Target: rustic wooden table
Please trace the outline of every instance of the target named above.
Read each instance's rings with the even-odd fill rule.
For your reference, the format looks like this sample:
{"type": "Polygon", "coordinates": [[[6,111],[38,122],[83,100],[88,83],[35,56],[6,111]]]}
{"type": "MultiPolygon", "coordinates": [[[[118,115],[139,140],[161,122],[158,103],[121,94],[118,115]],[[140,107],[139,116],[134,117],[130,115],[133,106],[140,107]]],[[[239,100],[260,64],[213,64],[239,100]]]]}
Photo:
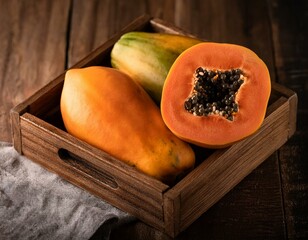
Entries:
{"type": "MultiPolygon", "coordinates": [[[[266,63],[269,68],[272,80],[288,87],[297,92],[299,98],[297,131],[293,137],[280,149],[271,156],[222,199],[179,236],[178,239],[265,239],[308,239],[308,152],[307,148],[308,98],[308,48],[306,44],[308,37],[308,1],[259,0],[259,1],[231,0],[158,0],[118,0],[112,1],[100,0],[18,0],[14,1],[0,0],[0,141],[11,142],[9,112],[12,107],[22,101],[66,69],[86,55],[135,18],[145,13],[161,18],[198,36],[213,41],[241,44],[254,50],[266,63]]],[[[123,226],[112,234],[111,239],[168,239],[168,237],[141,222],[137,221],[123,226]]],[[[91,239],[99,239],[102,234],[99,230],[91,239]]]]}

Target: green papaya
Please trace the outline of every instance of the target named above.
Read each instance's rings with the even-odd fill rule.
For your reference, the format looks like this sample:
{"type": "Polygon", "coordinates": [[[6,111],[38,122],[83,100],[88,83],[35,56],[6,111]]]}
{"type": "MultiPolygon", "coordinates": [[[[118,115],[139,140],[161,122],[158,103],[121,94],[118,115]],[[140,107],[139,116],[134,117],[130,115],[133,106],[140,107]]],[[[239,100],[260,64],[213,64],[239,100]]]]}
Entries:
{"type": "Polygon", "coordinates": [[[179,35],[162,33],[138,32],[129,32],[121,36],[121,37],[115,44],[111,52],[111,66],[120,70],[128,75],[142,86],[154,100],[158,104],[160,103],[161,95],[164,82],[173,63],[182,52],[192,46],[201,42],[201,40],[191,37],[179,35]]]}

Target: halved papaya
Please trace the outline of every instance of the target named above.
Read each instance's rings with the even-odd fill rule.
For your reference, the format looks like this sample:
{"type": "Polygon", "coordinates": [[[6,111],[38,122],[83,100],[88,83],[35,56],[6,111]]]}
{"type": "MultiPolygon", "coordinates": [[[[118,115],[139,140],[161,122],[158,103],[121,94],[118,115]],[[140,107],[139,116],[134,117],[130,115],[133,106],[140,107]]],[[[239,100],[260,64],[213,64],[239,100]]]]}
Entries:
{"type": "Polygon", "coordinates": [[[228,146],[254,133],[260,126],[264,119],[271,90],[271,83],[269,71],[265,63],[252,51],[245,47],[233,44],[206,42],[191,47],[182,53],[176,60],[172,66],[165,81],[162,94],[161,107],[161,112],[164,122],[175,135],[184,140],[208,148],[220,148],[228,146]]]}

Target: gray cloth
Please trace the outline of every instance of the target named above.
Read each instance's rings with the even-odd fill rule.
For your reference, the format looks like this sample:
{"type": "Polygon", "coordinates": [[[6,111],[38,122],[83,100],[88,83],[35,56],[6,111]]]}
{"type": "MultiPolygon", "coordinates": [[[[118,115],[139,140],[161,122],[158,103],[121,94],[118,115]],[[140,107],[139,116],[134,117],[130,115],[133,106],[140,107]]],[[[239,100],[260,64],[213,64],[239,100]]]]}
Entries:
{"type": "Polygon", "coordinates": [[[27,239],[46,239],[50,240],[55,239],[59,240],[66,239],[89,239],[95,232],[99,228],[104,234],[101,239],[109,239],[110,232],[112,228],[127,221],[131,221],[133,217],[106,203],[100,199],[73,185],[60,178],[59,176],[44,169],[42,167],[23,156],[20,156],[10,144],[6,143],[0,142],[0,239],[10,240],[27,239]]]}

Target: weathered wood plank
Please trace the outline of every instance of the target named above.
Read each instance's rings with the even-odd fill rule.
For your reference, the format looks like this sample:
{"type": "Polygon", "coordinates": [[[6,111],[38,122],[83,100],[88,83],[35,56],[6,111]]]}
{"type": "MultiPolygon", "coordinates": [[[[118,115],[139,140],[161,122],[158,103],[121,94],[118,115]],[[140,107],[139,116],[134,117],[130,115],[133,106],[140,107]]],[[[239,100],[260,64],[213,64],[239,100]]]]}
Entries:
{"type": "Polygon", "coordinates": [[[12,1],[0,0],[0,30],[0,94],[0,140],[11,142],[10,120],[9,113],[11,108],[24,100],[49,81],[64,70],[66,55],[65,51],[66,47],[66,30],[70,5],[70,0],[62,0],[50,1],[46,0],[38,1],[33,0],[25,1],[12,1]]]}
{"type": "Polygon", "coordinates": [[[277,73],[277,78],[280,83],[296,91],[299,99],[298,104],[297,129],[294,136],[279,151],[279,155],[281,171],[281,180],[285,212],[287,235],[288,239],[305,239],[308,235],[308,200],[307,196],[308,192],[308,153],[307,149],[308,137],[308,91],[307,87],[308,75],[308,48],[307,44],[308,34],[307,28],[308,16],[308,2],[304,0],[294,2],[274,0],[269,2],[272,26],[274,48],[277,73]]]}
{"type": "Polygon", "coordinates": [[[99,46],[137,17],[147,13],[154,17],[157,17],[169,19],[173,16],[173,1],[167,0],[169,1],[158,0],[160,1],[140,0],[128,1],[124,0],[116,1],[104,0],[82,1],[74,0],[73,5],[72,18],[70,32],[68,58],[68,66],[71,66],[90,52],[99,46]]]}
{"type": "Polygon", "coordinates": [[[225,42],[243,45],[253,50],[262,58],[269,68],[272,80],[275,80],[275,69],[273,59],[272,47],[271,30],[269,23],[268,8],[265,0],[257,1],[251,1],[235,0],[231,1],[225,0],[218,0],[214,1],[208,0],[196,0],[192,1],[188,0],[180,0],[175,2],[175,24],[187,31],[204,39],[217,42],[225,42]]]}

